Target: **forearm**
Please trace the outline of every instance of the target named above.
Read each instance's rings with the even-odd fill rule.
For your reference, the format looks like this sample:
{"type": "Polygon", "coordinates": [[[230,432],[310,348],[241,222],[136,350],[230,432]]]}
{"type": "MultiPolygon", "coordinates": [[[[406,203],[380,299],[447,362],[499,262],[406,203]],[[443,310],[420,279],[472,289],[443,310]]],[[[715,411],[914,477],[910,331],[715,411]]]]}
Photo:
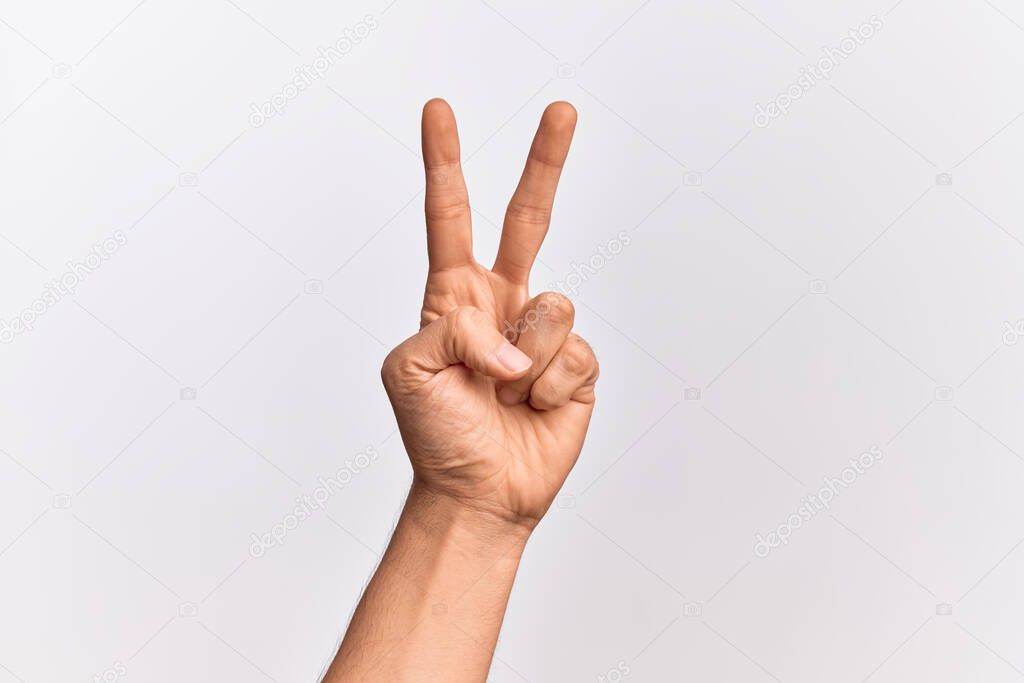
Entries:
{"type": "Polygon", "coordinates": [[[520,558],[533,525],[545,514],[580,453],[593,409],[598,363],[590,346],[572,331],[575,309],[567,297],[552,291],[530,298],[528,274],[547,229],[557,183],[576,125],[576,111],[567,102],[552,103],[544,111],[519,185],[510,202],[494,267],[488,270],[473,259],[470,206],[462,172],[457,126],[449,105],[435,98],[425,105],[422,119],[428,270],[419,331],[391,350],[381,366],[381,376],[417,478],[387,550],[355,612],[342,645],[325,679],[326,683],[393,681],[481,682],[486,679],[520,558]]]}
{"type": "Polygon", "coordinates": [[[338,654],[324,682],[433,680],[479,682],[486,678],[522,550],[530,533],[526,528],[471,509],[414,483],[402,514],[383,559],[359,603],[338,654]]]}

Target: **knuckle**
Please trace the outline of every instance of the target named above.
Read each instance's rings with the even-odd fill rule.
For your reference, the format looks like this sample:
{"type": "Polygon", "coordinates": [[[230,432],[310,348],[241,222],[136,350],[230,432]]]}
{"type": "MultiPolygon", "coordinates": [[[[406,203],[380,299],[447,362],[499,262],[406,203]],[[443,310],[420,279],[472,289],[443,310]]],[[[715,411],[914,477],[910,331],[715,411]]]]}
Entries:
{"type": "Polygon", "coordinates": [[[397,385],[405,374],[405,369],[408,364],[406,360],[396,347],[386,356],[382,364],[380,373],[383,382],[386,387],[391,387],[397,385]]]}
{"type": "Polygon", "coordinates": [[[553,392],[545,386],[540,386],[535,384],[529,396],[529,402],[532,407],[538,410],[550,410],[559,407],[557,400],[553,392]]]}
{"type": "Polygon", "coordinates": [[[561,363],[566,373],[574,377],[587,376],[597,371],[598,365],[593,352],[587,343],[580,339],[571,341],[563,350],[561,363]]]}
{"type": "Polygon", "coordinates": [[[437,313],[425,309],[421,310],[419,328],[421,330],[440,317],[437,313]]]}
{"type": "Polygon", "coordinates": [[[444,317],[444,321],[447,327],[443,336],[448,349],[449,355],[457,356],[460,350],[464,352],[468,351],[470,343],[473,338],[472,330],[481,327],[486,318],[486,314],[473,306],[458,306],[444,317]]]}
{"type": "Polygon", "coordinates": [[[441,221],[457,219],[462,219],[469,215],[471,210],[468,199],[460,198],[459,200],[442,203],[438,202],[428,202],[425,207],[425,211],[426,219],[432,221],[441,221]]]}
{"type": "Polygon", "coordinates": [[[461,161],[453,159],[440,159],[442,160],[426,161],[424,165],[427,171],[436,171],[461,172],[461,161]]]}
{"type": "Polygon", "coordinates": [[[532,204],[518,200],[514,200],[507,206],[506,218],[522,223],[533,225],[547,225],[550,221],[552,211],[551,207],[532,204]]]}
{"type": "Polygon", "coordinates": [[[465,329],[467,327],[472,326],[480,322],[483,312],[472,306],[461,305],[455,308],[445,316],[453,330],[465,329]]]}
{"type": "Polygon", "coordinates": [[[592,404],[596,402],[596,393],[594,385],[592,384],[578,390],[572,399],[581,403],[592,404]]]}
{"type": "Polygon", "coordinates": [[[557,323],[570,324],[574,321],[575,310],[572,301],[566,296],[557,292],[545,292],[537,297],[538,301],[536,307],[539,313],[548,319],[557,323]]]}

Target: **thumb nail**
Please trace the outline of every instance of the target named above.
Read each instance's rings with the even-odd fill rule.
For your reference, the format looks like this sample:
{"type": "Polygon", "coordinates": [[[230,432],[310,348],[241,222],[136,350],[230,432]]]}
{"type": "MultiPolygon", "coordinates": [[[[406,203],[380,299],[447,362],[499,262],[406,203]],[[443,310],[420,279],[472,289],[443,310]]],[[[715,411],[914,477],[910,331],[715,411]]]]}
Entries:
{"type": "Polygon", "coordinates": [[[516,347],[506,341],[496,352],[496,357],[501,365],[510,372],[518,373],[528,368],[532,363],[531,359],[516,347]]]}

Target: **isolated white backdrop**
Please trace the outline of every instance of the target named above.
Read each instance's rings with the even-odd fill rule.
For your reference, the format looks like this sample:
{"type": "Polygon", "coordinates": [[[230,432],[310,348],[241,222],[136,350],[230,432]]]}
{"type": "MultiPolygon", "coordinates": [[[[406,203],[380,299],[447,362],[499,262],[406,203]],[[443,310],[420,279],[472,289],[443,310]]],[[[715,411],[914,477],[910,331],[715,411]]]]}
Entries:
{"type": "Polygon", "coordinates": [[[1023,302],[1024,8],[1010,0],[514,2],[499,0],[274,3],[267,0],[109,0],[105,2],[0,2],[0,319],[10,323],[107,237],[124,241],[69,293],[38,305],[33,327],[0,346],[0,681],[311,681],[329,658],[399,511],[410,474],[377,373],[384,354],[415,329],[425,267],[417,118],[424,100],[444,95],[459,115],[480,260],[488,263],[539,112],[555,98],[573,101],[581,116],[550,232],[533,279],[536,292],[561,283],[577,302],[577,324],[603,362],[598,407],[582,458],[524,556],[491,677],[499,681],[645,681],[1018,681],[1024,678],[1024,397],[1023,302]],[[250,540],[285,519],[297,499],[369,447],[380,453],[320,510],[257,559],[250,540]],[[754,542],[798,512],[805,499],[872,445],[884,456],[762,560],[754,542]],[[753,115],[874,14],[883,27],[764,128],[753,115]],[[374,27],[317,82],[256,128],[249,114],[360,22],[374,27]],[[630,243],[584,276],[571,275],[622,234],[630,243]]]}

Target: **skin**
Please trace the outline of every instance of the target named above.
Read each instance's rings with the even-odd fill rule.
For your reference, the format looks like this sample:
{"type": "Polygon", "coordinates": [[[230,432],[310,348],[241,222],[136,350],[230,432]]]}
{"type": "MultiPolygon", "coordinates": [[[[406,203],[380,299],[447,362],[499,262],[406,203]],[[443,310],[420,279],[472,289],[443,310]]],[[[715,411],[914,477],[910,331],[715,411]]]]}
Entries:
{"type": "Polygon", "coordinates": [[[550,291],[531,298],[528,288],[529,273],[549,226],[557,183],[575,130],[576,112],[569,103],[555,102],[543,114],[521,178],[507,209],[496,261],[489,270],[473,259],[470,205],[462,172],[456,120],[446,101],[434,99],[424,106],[422,123],[423,153],[426,177],[425,205],[429,266],[419,331],[393,350],[382,365],[382,377],[415,475],[410,493],[390,543],[355,612],[338,653],[324,680],[329,683],[353,681],[485,681],[523,548],[579,456],[593,410],[599,365],[589,345],[572,331],[574,311],[568,298],[550,291]]]}

